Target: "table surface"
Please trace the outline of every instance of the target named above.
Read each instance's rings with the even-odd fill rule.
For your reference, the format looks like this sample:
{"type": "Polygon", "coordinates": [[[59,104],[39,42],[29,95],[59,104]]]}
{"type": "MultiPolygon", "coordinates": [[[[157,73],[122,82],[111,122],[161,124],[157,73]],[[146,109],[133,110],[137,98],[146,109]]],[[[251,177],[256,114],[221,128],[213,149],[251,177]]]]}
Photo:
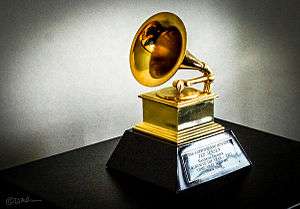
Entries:
{"type": "Polygon", "coordinates": [[[288,208],[300,204],[300,143],[281,137],[232,123],[221,120],[216,121],[233,130],[253,164],[251,169],[241,175],[231,178],[226,178],[221,181],[213,181],[200,185],[196,189],[178,194],[174,194],[153,185],[115,171],[108,171],[105,165],[120,138],[116,138],[43,159],[5,170],[0,172],[1,185],[0,194],[1,206],[20,208],[26,207],[31,208],[78,208],[82,209],[97,208],[111,208],[115,209],[130,208],[163,208],[167,207],[180,208],[264,208],[288,208]]]}

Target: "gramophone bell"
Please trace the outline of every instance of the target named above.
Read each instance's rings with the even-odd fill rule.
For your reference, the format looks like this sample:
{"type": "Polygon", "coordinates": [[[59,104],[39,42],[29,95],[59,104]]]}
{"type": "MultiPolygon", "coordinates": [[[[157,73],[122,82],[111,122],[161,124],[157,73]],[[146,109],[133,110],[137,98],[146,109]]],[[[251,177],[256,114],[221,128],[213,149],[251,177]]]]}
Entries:
{"type": "Polygon", "coordinates": [[[143,85],[151,87],[152,86],[158,86],[169,80],[175,73],[180,66],[184,58],[186,49],[186,31],[183,22],[174,14],[166,12],[162,12],[150,17],[140,28],[136,34],[131,47],[130,56],[130,64],[132,73],[137,81],[143,85]]]}
{"type": "Polygon", "coordinates": [[[192,69],[200,71],[204,74],[202,77],[194,78],[187,80],[180,80],[173,83],[173,87],[162,89],[157,92],[157,96],[158,96],[164,99],[180,101],[193,99],[210,92],[210,84],[214,78],[211,70],[204,62],[199,60],[186,50],[186,45],[187,39],[185,26],[179,17],[174,14],[166,12],[162,12],[151,17],[140,27],[135,36],[130,51],[130,65],[132,73],[136,80],[143,85],[151,87],[160,85],[166,82],[175,74],[178,69],[192,69]],[[200,91],[190,86],[197,83],[204,83],[204,90],[200,91]]]}

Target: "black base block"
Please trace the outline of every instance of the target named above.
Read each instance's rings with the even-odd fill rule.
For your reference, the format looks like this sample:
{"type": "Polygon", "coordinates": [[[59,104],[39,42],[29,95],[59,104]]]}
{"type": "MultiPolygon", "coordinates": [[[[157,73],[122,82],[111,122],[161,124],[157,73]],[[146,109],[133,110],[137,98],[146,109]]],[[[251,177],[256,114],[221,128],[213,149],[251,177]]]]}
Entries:
{"type": "Polygon", "coordinates": [[[118,144],[107,163],[107,168],[114,169],[146,181],[175,192],[179,192],[211,180],[245,168],[250,167],[251,163],[246,156],[233,133],[229,130],[223,133],[214,135],[207,138],[201,139],[182,145],[178,145],[174,143],[168,142],[132,129],[125,131],[118,144]]]}

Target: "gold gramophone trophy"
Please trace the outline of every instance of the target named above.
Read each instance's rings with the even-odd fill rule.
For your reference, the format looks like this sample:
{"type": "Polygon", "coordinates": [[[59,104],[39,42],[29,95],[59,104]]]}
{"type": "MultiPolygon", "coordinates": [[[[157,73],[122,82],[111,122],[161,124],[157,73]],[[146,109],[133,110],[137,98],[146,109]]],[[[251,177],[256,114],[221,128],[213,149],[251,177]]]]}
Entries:
{"type": "Polygon", "coordinates": [[[185,26],[179,17],[172,13],[162,12],[151,17],[140,27],[135,36],[130,51],[130,65],[133,76],[140,84],[151,87],[161,85],[167,81],[180,69],[198,70],[203,76],[186,80],[175,80],[172,87],[146,93],[139,95],[143,103],[143,122],[137,124],[131,129],[125,131],[107,164],[108,168],[115,169],[176,192],[182,191],[208,181],[248,167],[251,163],[231,130],[227,130],[221,125],[214,121],[214,100],[217,96],[212,92],[211,85],[214,79],[214,74],[206,63],[194,57],[186,48],[187,39],[185,26]],[[203,82],[202,91],[191,86],[203,82]]]}

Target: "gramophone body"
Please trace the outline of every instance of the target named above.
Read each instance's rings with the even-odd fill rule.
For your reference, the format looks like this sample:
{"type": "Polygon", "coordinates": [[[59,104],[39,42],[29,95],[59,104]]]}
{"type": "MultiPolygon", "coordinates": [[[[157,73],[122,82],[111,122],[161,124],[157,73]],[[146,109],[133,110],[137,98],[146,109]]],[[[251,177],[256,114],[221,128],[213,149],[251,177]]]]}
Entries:
{"type": "Polygon", "coordinates": [[[179,69],[198,70],[202,76],[185,80],[175,80],[172,87],[164,88],[160,90],[144,93],[139,96],[143,103],[143,121],[137,124],[133,128],[125,132],[107,164],[107,166],[177,192],[185,190],[200,184],[250,166],[251,164],[231,130],[227,130],[221,125],[214,121],[214,99],[218,96],[212,92],[211,84],[214,79],[214,75],[210,67],[204,62],[194,57],[186,48],[187,39],[184,24],[175,14],[163,12],[150,17],[140,28],[135,35],[130,52],[130,65],[133,76],[141,84],[147,86],[158,86],[168,81],[179,69]],[[193,84],[203,83],[203,90],[194,88],[193,84]]]}
{"type": "Polygon", "coordinates": [[[130,64],[132,72],[137,81],[146,86],[157,86],[162,84],[169,80],[179,69],[199,70],[203,75],[202,77],[186,80],[174,81],[173,87],[165,88],[158,91],[146,93],[139,96],[143,99],[143,122],[136,125],[134,129],[177,143],[182,143],[197,137],[204,136],[213,133],[224,131],[222,126],[213,122],[213,106],[216,95],[211,92],[211,83],[214,78],[213,73],[206,63],[195,58],[190,52],[186,51],[186,31],[183,23],[176,15],[169,13],[160,13],[153,16],[142,25],[136,34],[130,52],[130,64]],[[204,82],[204,89],[201,91],[191,87],[194,84],[204,82]]]}

